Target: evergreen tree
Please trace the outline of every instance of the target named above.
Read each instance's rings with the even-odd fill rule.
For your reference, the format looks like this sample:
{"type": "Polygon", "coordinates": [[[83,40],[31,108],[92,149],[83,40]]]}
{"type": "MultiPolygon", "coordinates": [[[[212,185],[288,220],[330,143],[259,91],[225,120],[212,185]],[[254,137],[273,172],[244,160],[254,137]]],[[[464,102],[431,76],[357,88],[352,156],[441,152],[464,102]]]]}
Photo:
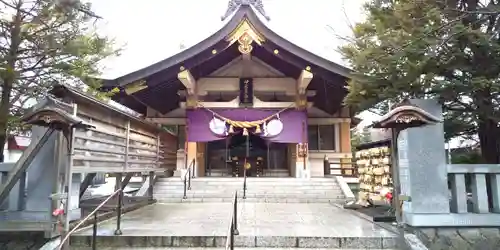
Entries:
{"type": "Polygon", "coordinates": [[[366,20],[355,25],[353,39],[346,45],[341,48],[341,52],[350,63],[355,72],[349,86],[350,90],[345,102],[362,110],[371,107],[387,110],[388,104],[398,102],[405,98],[437,98],[444,105],[446,137],[478,135],[481,149],[483,163],[500,163],[500,129],[498,125],[500,121],[499,102],[500,81],[499,77],[500,69],[500,17],[498,9],[498,0],[490,0],[488,6],[483,6],[479,0],[372,0],[363,5],[367,15],[366,20]]]}
{"type": "Polygon", "coordinates": [[[100,82],[94,78],[99,74],[98,62],[104,58],[115,53],[108,38],[98,35],[93,27],[94,22],[98,17],[92,12],[90,3],[77,0],[0,0],[0,79],[1,83],[0,110],[0,162],[3,162],[3,151],[6,139],[10,131],[14,131],[19,128],[18,119],[25,112],[28,102],[33,102],[44,96],[53,84],[61,82],[68,84],[88,86],[88,90],[94,93],[100,82]]]}

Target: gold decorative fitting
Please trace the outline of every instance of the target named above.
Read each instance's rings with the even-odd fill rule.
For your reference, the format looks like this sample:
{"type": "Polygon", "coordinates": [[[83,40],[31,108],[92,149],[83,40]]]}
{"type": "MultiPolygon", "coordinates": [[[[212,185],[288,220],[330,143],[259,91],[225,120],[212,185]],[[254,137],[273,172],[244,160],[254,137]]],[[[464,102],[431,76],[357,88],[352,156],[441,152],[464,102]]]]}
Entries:
{"type": "Polygon", "coordinates": [[[277,54],[275,55],[279,54],[279,50],[277,49],[276,48],[273,52],[275,53],[273,54],[277,54]]]}
{"type": "Polygon", "coordinates": [[[250,54],[253,48],[252,43],[255,42],[255,44],[260,45],[265,41],[264,37],[257,32],[256,30],[247,19],[243,19],[240,23],[230,34],[227,38],[227,41],[231,44],[235,42],[239,42],[239,48],[238,46],[239,51],[243,54],[250,54]]]}
{"type": "Polygon", "coordinates": [[[311,69],[311,67],[310,66],[306,66],[305,70],[306,69],[308,71],[312,70],[311,69]]]}
{"type": "Polygon", "coordinates": [[[217,52],[217,50],[213,49],[212,52],[212,54],[216,54],[217,52]]]}
{"type": "Polygon", "coordinates": [[[119,93],[120,92],[120,88],[116,87],[112,89],[111,92],[112,94],[119,93]]]}
{"type": "Polygon", "coordinates": [[[196,107],[197,103],[197,102],[196,100],[192,98],[188,98],[186,101],[186,105],[189,107],[196,107]]]}
{"type": "Polygon", "coordinates": [[[306,106],[307,104],[307,100],[303,99],[299,99],[298,101],[297,99],[297,106],[302,107],[306,106]]]}
{"type": "Polygon", "coordinates": [[[245,162],[245,169],[249,170],[250,168],[251,170],[251,165],[248,161],[246,164],[245,162]]]}
{"type": "Polygon", "coordinates": [[[245,32],[238,40],[238,42],[240,45],[238,46],[238,50],[243,54],[250,54],[253,49],[253,46],[251,45],[253,41],[253,40],[249,34],[245,32]]]}
{"type": "Polygon", "coordinates": [[[411,115],[402,115],[398,117],[395,120],[396,123],[411,123],[411,122],[419,120],[419,117],[411,115]]]}
{"type": "Polygon", "coordinates": [[[184,66],[180,66],[180,71],[184,71],[185,69],[185,67],[184,66]]]}
{"type": "Polygon", "coordinates": [[[43,120],[46,124],[50,124],[52,121],[52,117],[47,115],[45,116],[44,116],[40,119],[43,120]]]}
{"type": "Polygon", "coordinates": [[[124,92],[128,95],[130,95],[134,93],[138,92],[147,88],[148,87],[146,81],[144,80],[139,80],[139,81],[132,83],[125,87],[124,92]]]}

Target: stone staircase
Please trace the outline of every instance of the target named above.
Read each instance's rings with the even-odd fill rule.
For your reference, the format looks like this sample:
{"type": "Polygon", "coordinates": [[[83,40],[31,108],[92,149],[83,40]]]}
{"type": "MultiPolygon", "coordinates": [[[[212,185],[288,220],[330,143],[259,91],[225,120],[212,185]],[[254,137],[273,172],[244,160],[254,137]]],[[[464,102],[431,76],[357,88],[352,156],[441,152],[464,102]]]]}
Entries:
{"type": "MultiPolygon", "coordinates": [[[[343,202],[345,198],[335,178],[315,178],[307,179],[262,177],[260,178],[247,178],[246,202],[274,203],[324,203],[328,202],[337,203],[343,202]]],[[[235,190],[239,191],[239,196],[243,197],[243,178],[203,177],[191,179],[191,190],[187,190],[187,199],[183,199],[184,183],[179,177],[171,177],[167,178],[162,178],[157,181],[154,188],[154,198],[161,203],[192,202],[231,202],[235,190]]]]}
{"type": "MultiPolygon", "coordinates": [[[[322,203],[254,203],[241,200],[237,209],[239,235],[235,236],[235,246],[239,249],[317,249],[373,249],[396,249],[395,235],[390,231],[340,208],[332,204],[322,203]]],[[[144,250],[163,249],[179,250],[186,249],[224,249],[227,239],[230,215],[233,211],[232,203],[157,203],[125,214],[122,218],[121,225],[122,235],[115,236],[116,218],[98,224],[96,243],[97,249],[118,249],[125,250],[140,249],[144,250]]],[[[71,237],[71,250],[91,249],[93,231],[91,226],[78,231],[71,237]]]]}

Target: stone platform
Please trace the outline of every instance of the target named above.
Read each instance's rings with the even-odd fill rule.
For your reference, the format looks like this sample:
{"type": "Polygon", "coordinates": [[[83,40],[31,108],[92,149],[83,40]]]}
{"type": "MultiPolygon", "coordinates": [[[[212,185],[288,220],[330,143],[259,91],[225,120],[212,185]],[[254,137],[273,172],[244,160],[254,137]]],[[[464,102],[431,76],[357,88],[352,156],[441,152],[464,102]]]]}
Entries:
{"type": "MultiPolygon", "coordinates": [[[[242,199],[239,203],[238,220],[238,227],[240,235],[235,237],[236,245],[240,247],[280,247],[366,249],[390,249],[395,248],[395,235],[388,231],[372,223],[351,214],[335,206],[324,203],[293,204],[269,203],[245,203],[242,199]]],[[[122,226],[123,236],[113,236],[116,225],[115,219],[101,223],[98,227],[98,247],[167,247],[221,247],[225,246],[229,223],[229,218],[232,207],[231,203],[173,203],[169,204],[154,204],[126,214],[122,217],[122,226]]],[[[85,228],[74,234],[71,240],[72,246],[79,247],[89,246],[93,228],[85,228]]]]}
{"type": "MultiPolygon", "coordinates": [[[[188,248],[180,247],[171,247],[173,248],[167,247],[163,248],[149,247],[124,247],[122,248],[106,247],[104,248],[98,248],[101,250],[133,250],[131,249],[138,250],[224,250],[227,248],[223,247],[214,248],[212,247],[186,247],[188,248]]],[[[266,249],[268,248],[250,247],[235,247],[235,250],[259,250],[266,249]]],[[[337,250],[334,248],[306,248],[309,250],[337,250]]],[[[74,250],[91,250],[91,248],[89,247],[80,247],[76,248],[71,248],[74,250]]],[[[292,250],[297,248],[271,248],[274,250],[292,250]]],[[[365,250],[365,248],[361,249],[342,249],[345,250],[365,250]]]]}

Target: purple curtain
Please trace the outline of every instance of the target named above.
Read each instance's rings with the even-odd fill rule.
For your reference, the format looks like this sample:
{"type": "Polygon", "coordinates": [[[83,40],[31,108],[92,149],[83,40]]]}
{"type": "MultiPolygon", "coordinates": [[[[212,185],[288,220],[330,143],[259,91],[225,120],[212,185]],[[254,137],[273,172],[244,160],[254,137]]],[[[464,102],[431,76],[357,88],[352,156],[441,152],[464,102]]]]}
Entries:
{"type": "MultiPolygon", "coordinates": [[[[303,111],[290,109],[280,113],[279,117],[283,124],[283,131],[279,134],[273,137],[265,137],[263,138],[269,141],[279,143],[302,143],[307,140],[307,136],[304,136],[303,129],[307,128],[307,114],[303,111]]],[[[213,119],[212,113],[205,109],[201,108],[193,110],[186,110],[188,126],[187,140],[190,142],[206,142],[224,139],[227,138],[224,136],[219,136],[211,132],[209,125],[210,120],[213,119]]],[[[229,119],[237,121],[253,121],[263,119],[280,111],[276,109],[256,109],[234,108],[232,109],[213,109],[214,112],[229,119]]]]}

